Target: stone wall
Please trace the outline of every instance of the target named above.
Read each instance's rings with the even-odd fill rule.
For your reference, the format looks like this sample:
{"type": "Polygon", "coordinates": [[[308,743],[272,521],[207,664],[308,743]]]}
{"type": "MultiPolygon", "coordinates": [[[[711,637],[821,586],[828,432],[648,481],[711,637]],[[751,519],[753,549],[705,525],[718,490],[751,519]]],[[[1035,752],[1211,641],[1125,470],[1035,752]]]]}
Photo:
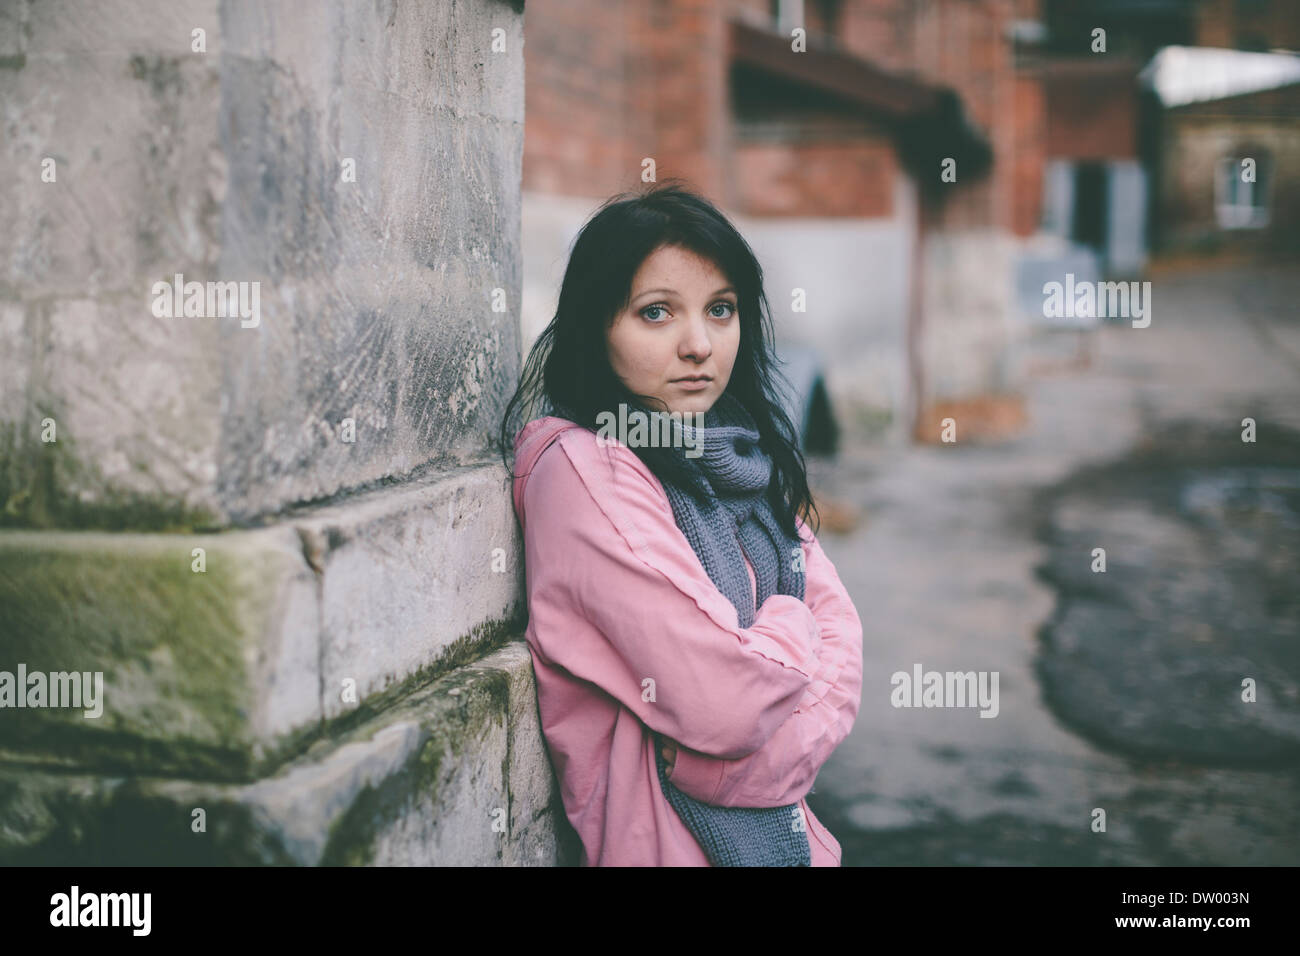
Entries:
{"type": "Polygon", "coordinates": [[[93,4],[10,2],[0,14],[0,99],[5,105],[0,204],[7,212],[0,257],[0,672],[103,674],[102,711],[0,701],[0,862],[124,863],[473,864],[573,862],[574,851],[540,733],[524,626],[522,551],[506,482],[492,439],[519,370],[520,188],[524,96],[522,3],[330,3],[308,18],[297,3],[244,0],[118,0],[93,4]]]}

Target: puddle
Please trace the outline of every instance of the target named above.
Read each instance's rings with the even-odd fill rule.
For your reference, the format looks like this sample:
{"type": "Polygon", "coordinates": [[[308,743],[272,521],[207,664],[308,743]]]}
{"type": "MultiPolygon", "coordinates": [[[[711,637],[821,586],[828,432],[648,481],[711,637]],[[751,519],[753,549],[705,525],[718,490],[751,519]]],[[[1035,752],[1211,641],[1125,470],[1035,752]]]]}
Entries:
{"type": "Polygon", "coordinates": [[[1172,758],[1212,766],[1268,767],[1300,764],[1300,472],[1300,436],[1273,426],[1268,444],[1243,444],[1235,433],[1209,434],[1203,426],[1185,425],[1151,436],[1129,456],[1079,472],[1035,497],[1036,533],[1049,552],[1037,575],[1055,589],[1059,598],[1051,619],[1042,626],[1036,670],[1049,706],[1066,726],[1108,750],[1146,758],[1172,758]]]}
{"type": "Polygon", "coordinates": [[[1234,519],[1256,515],[1274,516],[1290,529],[1300,529],[1300,468],[1225,468],[1191,475],[1181,489],[1179,506],[1182,513],[1222,524],[1228,524],[1234,519]]]}

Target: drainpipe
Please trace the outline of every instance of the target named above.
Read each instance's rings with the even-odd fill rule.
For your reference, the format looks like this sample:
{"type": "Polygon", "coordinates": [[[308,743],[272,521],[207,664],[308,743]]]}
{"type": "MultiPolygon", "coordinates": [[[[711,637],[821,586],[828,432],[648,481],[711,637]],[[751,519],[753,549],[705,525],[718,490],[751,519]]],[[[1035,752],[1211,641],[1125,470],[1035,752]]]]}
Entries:
{"type": "Polygon", "coordinates": [[[923,326],[924,251],[926,197],[924,192],[918,185],[915,203],[913,239],[910,259],[911,273],[911,290],[906,332],[909,396],[906,425],[911,441],[918,440],[924,399],[924,363],[921,349],[923,326]]]}

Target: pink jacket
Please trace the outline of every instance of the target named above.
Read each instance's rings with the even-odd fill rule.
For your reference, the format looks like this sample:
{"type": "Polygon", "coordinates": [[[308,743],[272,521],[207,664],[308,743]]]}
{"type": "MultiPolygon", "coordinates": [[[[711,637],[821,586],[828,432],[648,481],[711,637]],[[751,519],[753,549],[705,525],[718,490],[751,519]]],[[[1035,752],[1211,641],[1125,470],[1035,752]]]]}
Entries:
{"type": "Polygon", "coordinates": [[[582,866],[709,866],[709,860],[663,794],[654,764],[656,732],[679,744],[671,781],[685,793],[713,805],[765,807],[799,804],[805,816],[813,866],[839,866],[842,847],[804,802],[819,769],[850,731],[859,710],[862,675],[862,623],[834,568],[811,532],[799,521],[805,561],[805,600],[778,594],[766,599],[750,628],[740,629],[736,609],[712,582],[675,519],[660,481],[632,451],[616,442],[601,448],[594,432],[554,416],[531,420],[515,438],[514,504],[524,532],[529,619],[526,636],[534,664],[543,734],[560,783],[565,813],[583,841],[582,866]]]}

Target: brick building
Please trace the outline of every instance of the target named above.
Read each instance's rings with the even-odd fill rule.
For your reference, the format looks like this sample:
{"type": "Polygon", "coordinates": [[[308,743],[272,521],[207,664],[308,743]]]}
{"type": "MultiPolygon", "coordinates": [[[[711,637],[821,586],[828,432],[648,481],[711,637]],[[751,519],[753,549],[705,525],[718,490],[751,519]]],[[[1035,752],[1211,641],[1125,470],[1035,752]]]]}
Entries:
{"type": "Polygon", "coordinates": [[[1017,330],[1009,323],[1016,238],[1037,228],[1043,105],[1037,83],[1017,77],[1013,25],[1019,4],[1004,0],[790,2],[670,0],[653,3],[572,2],[537,4],[526,12],[526,120],[523,174],[524,340],[528,345],[551,317],[570,241],[594,207],[611,194],[640,186],[645,161],[653,160],[657,179],[680,175],[720,205],[750,240],[765,267],[778,337],[815,347],[828,362],[828,382],[842,414],[864,415],[897,439],[908,435],[935,401],[1002,391],[1014,382],[1006,357],[1017,330]],[[794,318],[789,305],[793,288],[806,290],[808,313],[794,318]],[[806,51],[795,53],[792,30],[806,29],[806,51]],[[952,159],[955,183],[941,179],[944,160],[952,159]]]}

